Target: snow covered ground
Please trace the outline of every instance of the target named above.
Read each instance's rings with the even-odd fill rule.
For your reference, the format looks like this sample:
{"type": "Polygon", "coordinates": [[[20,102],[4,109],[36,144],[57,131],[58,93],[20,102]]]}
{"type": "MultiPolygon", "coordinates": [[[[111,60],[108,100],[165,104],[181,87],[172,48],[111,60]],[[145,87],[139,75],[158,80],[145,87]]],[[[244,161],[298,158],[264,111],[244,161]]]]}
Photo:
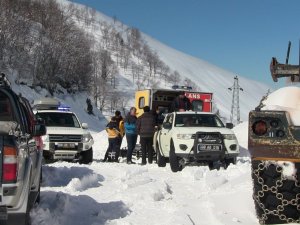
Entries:
{"type": "MultiPolygon", "coordinates": [[[[94,162],[90,165],[82,165],[65,162],[58,162],[43,166],[43,179],[40,205],[31,211],[32,225],[98,225],[102,224],[125,225],[148,225],[201,224],[205,225],[246,224],[258,224],[255,214],[254,204],[252,198],[252,184],[250,172],[250,160],[245,145],[247,122],[234,129],[244,148],[238,161],[237,165],[230,165],[228,169],[214,170],[210,171],[207,166],[195,167],[186,167],[181,173],[172,173],[168,164],[165,168],[160,168],[155,164],[143,166],[137,165],[128,165],[124,163],[104,163],[100,161],[104,156],[108,144],[106,131],[92,132],[95,141],[94,148],[94,162]]],[[[85,113],[77,113],[86,121],[89,116],[85,113]]],[[[72,102],[72,98],[67,98],[66,103],[72,102]]],[[[122,143],[123,147],[127,145],[125,138],[122,143]]],[[[103,120],[97,124],[105,124],[103,120]]],[[[93,127],[98,126],[94,123],[93,127]]],[[[136,159],[137,163],[141,161],[136,159]]]]}
{"type": "MultiPolygon", "coordinates": [[[[211,170],[206,166],[194,167],[186,167],[182,172],[172,173],[168,164],[165,168],[158,168],[156,164],[142,166],[137,164],[128,166],[125,162],[115,163],[101,163],[108,145],[106,131],[93,132],[94,142],[94,162],[88,166],[65,162],[58,162],[43,166],[43,179],[41,191],[41,203],[31,211],[32,225],[99,225],[103,224],[118,225],[180,225],[228,225],[237,224],[252,225],[259,224],[255,214],[254,204],[252,198],[252,186],[250,158],[247,149],[248,123],[244,122],[233,129],[240,143],[241,152],[237,165],[230,165],[227,169],[211,170]]],[[[272,103],[273,96],[277,97],[277,102],[280,106],[280,98],[275,91],[269,98],[267,105],[272,103]]],[[[296,88],[285,88],[283,93],[289,92],[296,93],[296,88]]],[[[88,119],[89,115],[79,113],[83,119],[88,119]]],[[[104,125],[105,120],[98,120],[98,126],[104,125]]],[[[67,98],[66,103],[72,102],[72,98],[67,98]]],[[[122,146],[126,146],[126,140],[123,140],[122,146]]],[[[92,126],[97,128],[97,122],[92,126]]],[[[290,108],[295,108],[293,104],[290,108]]]]}
{"type": "Polygon", "coordinates": [[[59,162],[43,166],[43,184],[41,198],[41,204],[31,212],[33,225],[41,224],[64,225],[89,225],[112,224],[116,225],[155,224],[167,225],[182,224],[210,224],[214,225],[229,224],[258,224],[255,214],[254,204],[251,196],[252,192],[252,186],[250,174],[250,160],[246,157],[240,158],[237,165],[232,165],[226,170],[209,170],[207,166],[197,167],[186,167],[181,173],[172,173],[168,165],[164,168],[158,168],[156,164],[143,166],[137,165],[128,165],[124,163],[106,163],[100,162],[104,155],[108,143],[105,131],[93,135],[96,142],[94,146],[95,160],[91,165],[82,165],[64,162],[59,162]]]}

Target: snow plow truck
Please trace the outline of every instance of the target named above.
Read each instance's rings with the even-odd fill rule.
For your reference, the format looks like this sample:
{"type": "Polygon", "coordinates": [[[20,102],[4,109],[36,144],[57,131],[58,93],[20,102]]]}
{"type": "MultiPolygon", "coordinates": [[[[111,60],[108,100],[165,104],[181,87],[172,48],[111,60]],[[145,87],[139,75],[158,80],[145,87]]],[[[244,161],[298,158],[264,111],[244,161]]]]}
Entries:
{"type": "MultiPolygon", "coordinates": [[[[288,96],[287,92],[279,90],[269,96],[265,96],[258,107],[249,113],[249,126],[248,147],[251,155],[252,161],[253,195],[257,216],[261,224],[275,224],[300,223],[300,122],[300,88],[296,87],[292,87],[298,95],[288,96]],[[273,97],[276,92],[275,105],[278,107],[268,108],[267,102],[273,97]],[[284,104],[288,103],[291,107],[291,101],[296,103],[290,111],[284,104]],[[283,103],[282,107],[277,106],[283,103]]],[[[291,82],[299,81],[299,65],[288,65],[290,42],[288,52],[285,64],[281,64],[273,57],[270,67],[272,78],[276,83],[278,78],[283,77],[289,78],[291,82]]]]}

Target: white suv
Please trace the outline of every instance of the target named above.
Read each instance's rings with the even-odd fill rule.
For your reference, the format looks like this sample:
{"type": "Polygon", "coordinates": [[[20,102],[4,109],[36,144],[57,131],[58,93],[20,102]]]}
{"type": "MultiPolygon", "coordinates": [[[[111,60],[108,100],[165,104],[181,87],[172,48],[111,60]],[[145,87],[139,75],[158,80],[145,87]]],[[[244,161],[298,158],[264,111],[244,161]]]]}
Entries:
{"type": "Polygon", "coordinates": [[[87,130],[88,126],[86,123],[80,123],[78,118],[75,113],[71,112],[68,107],[62,107],[59,101],[55,99],[49,98],[45,98],[40,100],[36,100],[34,103],[34,112],[37,118],[43,120],[47,128],[47,134],[43,138],[44,148],[43,155],[46,160],[63,160],[78,161],[81,163],[87,164],[93,161],[93,151],[92,146],[94,142],[92,137],[89,131],[87,130]]]}
{"type": "Polygon", "coordinates": [[[236,163],[236,158],[239,153],[239,144],[232,130],[230,130],[233,124],[227,124],[226,128],[217,115],[210,113],[196,112],[188,111],[186,112],[176,112],[168,114],[164,120],[162,128],[155,133],[154,138],[154,148],[156,152],[158,166],[162,167],[166,165],[166,159],[169,158],[171,169],[174,172],[181,171],[184,165],[189,164],[207,163],[212,168],[215,162],[222,162],[226,168],[231,163],[236,163]]]}

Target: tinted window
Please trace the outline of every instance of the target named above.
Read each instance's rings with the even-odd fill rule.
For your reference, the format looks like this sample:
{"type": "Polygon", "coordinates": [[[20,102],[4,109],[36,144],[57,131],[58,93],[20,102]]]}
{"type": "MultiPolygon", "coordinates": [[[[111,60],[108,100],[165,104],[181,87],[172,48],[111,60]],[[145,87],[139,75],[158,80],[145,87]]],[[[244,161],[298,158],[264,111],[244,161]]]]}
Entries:
{"type": "Polygon", "coordinates": [[[45,113],[37,113],[37,119],[42,119],[45,123],[46,126],[53,127],[73,127],[80,128],[80,126],[79,122],[74,114],[70,113],[56,113],[49,112],[45,113]]]}
{"type": "Polygon", "coordinates": [[[194,100],[192,103],[193,112],[194,111],[203,111],[203,101],[199,100],[194,100]]]}
{"type": "Polygon", "coordinates": [[[201,114],[177,114],[176,117],[175,122],[175,126],[178,127],[224,127],[224,125],[220,119],[215,115],[201,114]]]}
{"type": "Polygon", "coordinates": [[[13,121],[14,119],[13,115],[12,108],[11,104],[8,98],[8,97],[1,93],[0,96],[0,121],[13,121]]]}

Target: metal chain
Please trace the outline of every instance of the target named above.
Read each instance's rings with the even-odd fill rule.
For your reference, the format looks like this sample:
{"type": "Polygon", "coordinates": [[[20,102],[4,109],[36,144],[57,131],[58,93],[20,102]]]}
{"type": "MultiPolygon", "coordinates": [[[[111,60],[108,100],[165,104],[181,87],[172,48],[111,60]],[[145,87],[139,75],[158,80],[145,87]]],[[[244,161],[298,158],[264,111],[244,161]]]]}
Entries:
{"type": "MultiPolygon", "coordinates": [[[[253,173],[261,187],[261,190],[257,191],[257,193],[254,193],[253,197],[262,211],[264,213],[259,218],[259,222],[264,225],[269,215],[273,215],[279,217],[279,219],[287,223],[300,223],[300,217],[296,220],[292,218],[288,218],[284,213],[285,207],[290,205],[296,207],[300,213],[300,204],[297,203],[300,202],[300,193],[296,194],[295,198],[290,200],[284,199],[283,194],[279,192],[279,188],[283,186],[283,182],[288,179],[282,174],[283,168],[280,166],[275,164],[277,173],[281,173],[281,177],[276,181],[275,186],[271,186],[266,185],[264,179],[260,176],[260,172],[266,169],[271,164],[268,162],[262,162],[258,165],[257,169],[253,170],[253,173]],[[264,197],[266,192],[272,192],[276,198],[281,202],[275,210],[270,210],[265,207],[264,202],[260,199],[264,197]]],[[[300,187],[300,183],[296,176],[295,183],[295,187],[300,187]]]]}

